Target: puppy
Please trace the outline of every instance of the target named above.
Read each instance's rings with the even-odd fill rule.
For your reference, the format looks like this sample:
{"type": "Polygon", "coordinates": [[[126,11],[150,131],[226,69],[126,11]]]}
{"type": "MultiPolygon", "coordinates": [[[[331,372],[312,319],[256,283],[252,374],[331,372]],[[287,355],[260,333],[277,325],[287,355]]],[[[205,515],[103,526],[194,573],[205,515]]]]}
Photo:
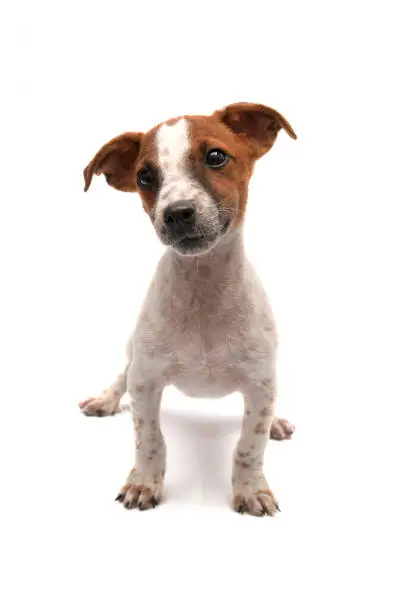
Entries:
{"type": "Polygon", "coordinates": [[[275,513],[280,508],[263,474],[263,456],[269,437],[281,439],[290,437],[295,429],[289,422],[274,417],[275,391],[276,332],[273,318],[264,289],[244,253],[242,229],[247,201],[248,185],[256,160],[270,150],[282,128],[295,140],[296,136],[287,120],[277,111],[259,104],[237,103],[217,111],[210,116],[186,116],[166,121],[146,133],[125,133],[113,139],[100,149],[84,171],[86,192],[94,175],[103,174],[110,186],[122,191],[137,192],[159,238],[168,248],[159,263],[135,329],[128,344],[126,368],[100,397],[90,398],[80,403],[81,412],[90,416],[111,415],[121,411],[119,400],[127,390],[130,396],[136,439],[136,463],[117,498],[127,508],[154,508],[162,496],[166,459],[166,448],[160,427],[159,414],[162,392],[170,384],[192,397],[221,397],[239,390],[245,400],[242,430],[235,452],[232,471],[233,505],[235,510],[258,516],[275,513]]]}

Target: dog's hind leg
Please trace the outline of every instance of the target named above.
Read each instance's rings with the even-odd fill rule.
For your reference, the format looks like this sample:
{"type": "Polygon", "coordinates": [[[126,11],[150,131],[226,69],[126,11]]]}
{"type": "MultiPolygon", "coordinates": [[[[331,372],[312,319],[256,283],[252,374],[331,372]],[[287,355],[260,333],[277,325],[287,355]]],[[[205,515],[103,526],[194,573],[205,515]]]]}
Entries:
{"type": "Polygon", "coordinates": [[[127,359],[125,368],[117,377],[114,383],[103,391],[99,396],[94,397],[90,397],[83,401],[79,402],[80,411],[87,416],[92,416],[101,417],[110,416],[122,412],[122,408],[120,404],[120,400],[127,390],[127,374],[131,360],[132,354],[132,348],[130,340],[126,349],[126,355],[127,359]]]}
{"type": "Polygon", "coordinates": [[[291,438],[291,437],[295,430],[295,426],[285,419],[276,417],[273,422],[270,429],[270,438],[276,440],[283,440],[291,438]]]}

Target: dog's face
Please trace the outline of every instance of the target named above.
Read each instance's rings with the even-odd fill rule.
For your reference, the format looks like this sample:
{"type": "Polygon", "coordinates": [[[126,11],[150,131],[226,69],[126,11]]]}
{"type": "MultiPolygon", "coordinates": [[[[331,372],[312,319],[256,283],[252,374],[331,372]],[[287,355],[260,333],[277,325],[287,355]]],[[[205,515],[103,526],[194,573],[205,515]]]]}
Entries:
{"type": "Polygon", "coordinates": [[[162,123],[147,133],[125,133],[104,145],[85,169],[85,192],[89,187],[93,174],[104,174],[109,185],[123,191],[138,192],[161,241],[183,255],[196,255],[209,250],[229,231],[243,221],[247,198],[248,186],[255,161],[271,148],[281,127],[293,138],[297,138],[290,125],[277,111],[261,105],[239,103],[227,107],[209,116],[186,116],[162,123]]]}

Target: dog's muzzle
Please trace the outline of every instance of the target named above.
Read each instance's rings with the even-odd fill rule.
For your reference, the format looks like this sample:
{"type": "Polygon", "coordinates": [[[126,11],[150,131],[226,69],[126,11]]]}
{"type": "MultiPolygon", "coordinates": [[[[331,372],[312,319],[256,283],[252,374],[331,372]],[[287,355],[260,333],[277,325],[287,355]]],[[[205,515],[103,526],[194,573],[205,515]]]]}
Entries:
{"type": "Polygon", "coordinates": [[[176,243],[186,237],[193,237],[195,233],[195,208],[193,202],[189,200],[179,200],[167,206],[163,212],[163,218],[165,227],[168,235],[171,241],[176,243]]]}

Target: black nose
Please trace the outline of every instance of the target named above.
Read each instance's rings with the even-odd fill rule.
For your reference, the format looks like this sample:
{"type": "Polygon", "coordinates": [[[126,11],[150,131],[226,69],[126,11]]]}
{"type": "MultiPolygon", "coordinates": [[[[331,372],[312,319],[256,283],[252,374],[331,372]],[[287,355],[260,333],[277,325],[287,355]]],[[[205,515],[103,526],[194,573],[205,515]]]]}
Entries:
{"type": "Polygon", "coordinates": [[[179,235],[181,236],[188,232],[193,226],[195,219],[195,210],[192,201],[186,200],[180,200],[167,206],[164,211],[164,222],[168,231],[175,235],[179,235]]]}

